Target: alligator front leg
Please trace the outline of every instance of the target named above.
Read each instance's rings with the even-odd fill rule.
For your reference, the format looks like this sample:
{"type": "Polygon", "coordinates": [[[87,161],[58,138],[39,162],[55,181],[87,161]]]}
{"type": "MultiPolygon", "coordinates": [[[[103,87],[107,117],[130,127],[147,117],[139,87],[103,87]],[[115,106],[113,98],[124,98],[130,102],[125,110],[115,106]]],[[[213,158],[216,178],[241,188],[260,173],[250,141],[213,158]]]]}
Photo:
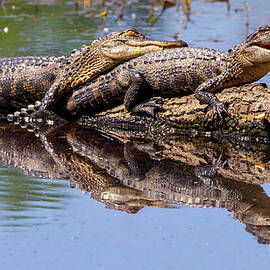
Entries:
{"type": "Polygon", "coordinates": [[[60,81],[56,79],[56,80],[52,85],[43,98],[38,109],[39,112],[44,112],[42,111],[50,110],[56,103],[62,95],[63,93],[59,94],[64,90],[62,89],[61,88],[61,83],[60,81]]]}
{"type": "Polygon", "coordinates": [[[37,128],[41,126],[48,125],[62,125],[66,123],[67,121],[55,113],[49,110],[41,108],[41,102],[37,101],[34,105],[30,105],[26,108],[23,108],[19,111],[7,115],[7,120],[24,126],[26,125],[31,126],[37,128]]]}
{"type": "Polygon", "coordinates": [[[199,100],[200,104],[208,104],[211,106],[212,110],[211,116],[210,119],[211,122],[216,118],[221,120],[222,122],[224,118],[224,116],[228,115],[228,112],[223,103],[219,101],[217,97],[212,93],[207,92],[203,91],[204,85],[205,84],[201,84],[195,91],[195,97],[199,100]]]}
{"type": "Polygon", "coordinates": [[[15,122],[24,122],[41,123],[43,122],[48,124],[49,123],[55,124],[56,123],[61,123],[67,122],[56,114],[54,112],[54,108],[57,103],[59,99],[60,94],[58,93],[62,90],[59,80],[56,80],[52,85],[43,98],[42,101],[38,101],[34,104],[29,105],[25,108],[23,108],[19,111],[15,112],[14,114],[8,115],[8,120],[15,122]]]}
{"type": "Polygon", "coordinates": [[[40,119],[46,119],[54,110],[55,112],[57,102],[58,102],[65,92],[71,91],[71,87],[63,84],[61,81],[61,78],[57,78],[50,88],[46,93],[41,102],[35,104],[35,111],[31,111],[33,107],[32,105],[28,106],[27,110],[30,114],[29,117],[34,120],[39,118],[40,119]]]}
{"type": "Polygon", "coordinates": [[[230,82],[232,79],[228,77],[226,73],[225,73],[220,74],[220,75],[210,79],[198,86],[194,93],[195,93],[195,97],[200,101],[200,104],[208,104],[210,105],[212,109],[212,113],[210,118],[210,122],[214,120],[214,118],[219,119],[223,122],[224,116],[230,115],[229,114],[223,103],[219,101],[217,97],[212,93],[206,91],[210,91],[212,92],[218,89],[219,89],[231,86],[226,82],[230,82]]]}

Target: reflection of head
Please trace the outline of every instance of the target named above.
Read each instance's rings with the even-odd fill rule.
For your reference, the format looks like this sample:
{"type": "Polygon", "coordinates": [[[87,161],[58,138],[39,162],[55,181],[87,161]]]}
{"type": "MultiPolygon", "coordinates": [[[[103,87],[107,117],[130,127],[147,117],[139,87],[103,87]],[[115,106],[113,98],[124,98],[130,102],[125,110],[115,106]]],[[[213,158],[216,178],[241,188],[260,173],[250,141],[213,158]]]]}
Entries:
{"type": "Polygon", "coordinates": [[[142,191],[127,187],[123,186],[116,186],[114,187],[110,187],[103,191],[91,192],[91,198],[101,202],[105,203],[107,209],[124,211],[131,214],[135,214],[140,210],[145,207],[171,208],[176,207],[165,202],[158,200],[153,200],[146,197],[142,191]]]}
{"type": "Polygon", "coordinates": [[[131,206],[123,204],[122,205],[120,204],[117,205],[117,204],[106,203],[106,208],[112,210],[118,210],[126,212],[130,214],[135,214],[140,210],[144,207],[143,206],[139,207],[140,206],[131,206]]]}
{"type": "Polygon", "coordinates": [[[268,205],[269,203],[269,199],[265,193],[259,193],[260,196],[253,195],[256,194],[253,189],[253,194],[251,198],[256,205],[250,205],[242,203],[238,205],[245,206],[246,210],[242,207],[241,212],[239,208],[235,213],[234,218],[239,220],[242,223],[246,225],[246,231],[256,236],[258,243],[263,244],[270,244],[270,209],[268,205]]]}
{"type": "Polygon", "coordinates": [[[99,191],[91,192],[91,198],[101,202],[105,203],[107,209],[124,211],[125,212],[132,214],[134,214],[144,207],[144,206],[136,203],[136,202],[141,194],[141,191],[134,190],[134,189],[122,186],[117,186],[113,187],[109,187],[102,191],[99,191]]]}
{"type": "Polygon", "coordinates": [[[251,225],[247,225],[246,227],[246,231],[252,234],[257,237],[257,240],[259,244],[269,244],[270,242],[270,226],[261,226],[251,225]]]}

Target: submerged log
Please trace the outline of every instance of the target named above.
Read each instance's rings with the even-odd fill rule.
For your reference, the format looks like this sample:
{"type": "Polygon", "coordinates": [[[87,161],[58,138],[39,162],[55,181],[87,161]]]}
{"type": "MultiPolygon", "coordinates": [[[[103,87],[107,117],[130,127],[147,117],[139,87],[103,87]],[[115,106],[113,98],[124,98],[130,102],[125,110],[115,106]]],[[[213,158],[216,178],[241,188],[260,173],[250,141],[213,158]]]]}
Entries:
{"type": "Polygon", "coordinates": [[[116,129],[128,130],[141,136],[146,134],[154,136],[162,136],[184,134],[191,136],[218,137],[225,137],[233,139],[238,139],[242,141],[248,140],[256,138],[256,141],[269,142],[270,136],[270,127],[269,123],[270,119],[270,89],[263,84],[250,84],[238,87],[227,88],[216,94],[219,100],[227,104],[230,116],[226,117],[224,122],[218,121],[211,122],[210,119],[211,110],[208,105],[200,105],[194,94],[182,97],[166,98],[163,105],[165,112],[159,112],[157,119],[139,117],[133,116],[125,110],[124,106],[122,105],[101,113],[93,117],[83,116],[78,122],[81,124],[95,127],[102,130],[116,129]]]}

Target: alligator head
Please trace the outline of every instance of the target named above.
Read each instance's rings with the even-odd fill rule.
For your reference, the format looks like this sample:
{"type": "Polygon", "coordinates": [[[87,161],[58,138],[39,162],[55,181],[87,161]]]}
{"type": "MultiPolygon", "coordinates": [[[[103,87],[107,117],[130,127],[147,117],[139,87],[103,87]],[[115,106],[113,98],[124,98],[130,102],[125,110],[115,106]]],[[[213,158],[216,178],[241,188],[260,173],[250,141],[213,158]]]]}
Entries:
{"type": "Polygon", "coordinates": [[[141,32],[134,28],[129,28],[121,32],[115,32],[110,34],[105,37],[93,41],[90,46],[83,46],[81,52],[79,49],[72,54],[70,58],[69,69],[67,70],[68,80],[71,84],[71,87],[74,88],[93,79],[108,70],[119,64],[144,54],[169,48],[182,47],[187,47],[188,45],[183,41],[168,41],[147,39],[141,32]]]}
{"type": "Polygon", "coordinates": [[[104,38],[99,39],[94,41],[91,45],[91,47],[99,47],[102,54],[107,57],[116,61],[120,63],[147,53],[162,50],[166,48],[183,47],[189,46],[183,41],[172,41],[156,40],[146,39],[144,35],[141,32],[134,28],[129,28],[121,32],[115,32],[108,35],[104,38]]]}
{"type": "Polygon", "coordinates": [[[234,67],[234,72],[236,76],[239,75],[240,80],[242,83],[246,83],[258,80],[265,75],[270,71],[270,29],[269,25],[264,27],[261,27],[255,32],[247,37],[240,45],[235,47],[229,54],[229,59],[234,67]]]}

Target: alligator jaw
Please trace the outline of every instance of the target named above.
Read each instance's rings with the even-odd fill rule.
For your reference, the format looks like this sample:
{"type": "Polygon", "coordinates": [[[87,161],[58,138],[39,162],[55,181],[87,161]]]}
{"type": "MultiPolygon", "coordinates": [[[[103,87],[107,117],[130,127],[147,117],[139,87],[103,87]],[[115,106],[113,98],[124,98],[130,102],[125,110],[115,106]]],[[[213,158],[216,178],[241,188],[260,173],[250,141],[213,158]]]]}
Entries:
{"type": "Polygon", "coordinates": [[[171,41],[147,40],[149,39],[141,40],[137,40],[133,39],[129,40],[125,40],[117,40],[109,41],[108,44],[104,43],[101,48],[104,55],[112,59],[125,59],[127,60],[144,54],[171,48],[183,47],[187,47],[188,45],[187,43],[181,40],[177,41],[171,41]]]}
{"type": "Polygon", "coordinates": [[[245,55],[248,60],[252,63],[256,64],[261,64],[270,63],[270,44],[255,44],[247,48],[244,52],[245,55]]]}
{"type": "Polygon", "coordinates": [[[270,62],[270,27],[262,27],[264,28],[259,28],[258,31],[251,35],[246,44],[244,43],[245,48],[243,49],[244,54],[248,60],[252,63],[265,63],[270,62]]]}

